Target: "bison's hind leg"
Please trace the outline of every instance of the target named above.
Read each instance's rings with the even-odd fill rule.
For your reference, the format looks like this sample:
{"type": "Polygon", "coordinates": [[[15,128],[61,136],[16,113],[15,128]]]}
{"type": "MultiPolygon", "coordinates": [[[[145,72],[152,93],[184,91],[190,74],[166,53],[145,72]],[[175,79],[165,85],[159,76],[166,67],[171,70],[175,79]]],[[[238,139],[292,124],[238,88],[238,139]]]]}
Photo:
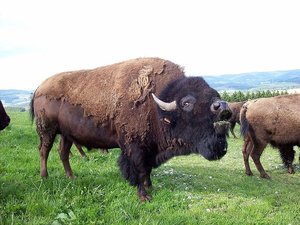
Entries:
{"type": "Polygon", "coordinates": [[[56,135],[57,127],[55,126],[46,126],[46,123],[42,121],[43,120],[37,118],[37,132],[39,136],[40,140],[39,148],[40,156],[40,175],[43,177],[48,177],[47,164],[49,153],[53,145],[56,135]]]}
{"type": "Polygon", "coordinates": [[[86,159],[88,159],[88,158],[84,151],[83,150],[81,145],[76,143],[75,141],[74,143],[81,156],[82,157],[86,159]]]}
{"type": "Polygon", "coordinates": [[[250,168],[249,161],[249,156],[251,152],[253,149],[253,145],[248,136],[246,136],[244,140],[243,149],[242,151],[243,155],[245,169],[245,173],[249,176],[252,176],[253,174],[250,168]]]}
{"type": "Polygon", "coordinates": [[[260,173],[260,177],[263,178],[270,179],[270,177],[266,172],[263,167],[260,161],[260,158],[263,151],[267,144],[265,143],[257,143],[256,146],[255,144],[251,153],[251,156],[254,162],[257,169],[260,173]]]}
{"type": "Polygon", "coordinates": [[[60,149],[59,154],[60,152],[60,157],[62,161],[65,171],[66,175],[71,178],[73,178],[73,173],[70,165],[69,158],[70,153],[70,149],[72,145],[72,141],[70,141],[65,137],[62,134],[61,136],[60,145],[60,149]]]}

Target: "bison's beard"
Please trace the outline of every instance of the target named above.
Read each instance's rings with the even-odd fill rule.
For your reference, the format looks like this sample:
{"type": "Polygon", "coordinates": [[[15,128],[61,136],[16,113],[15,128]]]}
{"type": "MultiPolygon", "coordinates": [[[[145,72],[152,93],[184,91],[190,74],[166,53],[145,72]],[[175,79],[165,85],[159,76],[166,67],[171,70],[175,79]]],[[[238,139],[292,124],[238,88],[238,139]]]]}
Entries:
{"type": "Polygon", "coordinates": [[[198,144],[196,148],[197,153],[199,153],[205,158],[208,160],[217,160],[222,158],[227,152],[227,143],[225,134],[215,134],[209,136],[199,143],[198,144]]]}
{"type": "MultiPolygon", "coordinates": [[[[200,154],[205,158],[209,160],[217,160],[222,158],[227,152],[227,143],[225,134],[217,134],[213,128],[211,132],[205,135],[200,133],[201,132],[196,132],[191,136],[192,142],[182,145],[175,145],[171,148],[167,148],[166,150],[160,151],[158,155],[156,155],[155,163],[152,165],[154,168],[157,167],[171,158],[175,156],[182,155],[188,155],[192,153],[200,154]]],[[[177,140],[179,139],[174,139],[177,140]]]]}
{"type": "MultiPolygon", "coordinates": [[[[175,156],[184,155],[188,155],[192,153],[199,154],[205,158],[209,160],[217,160],[222,158],[227,152],[227,145],[226,136],[229,127],[228,122],[222,121],[214,121],[210,118],[206,118],[201,121],[198,121],[191,126],[182,126],[185,129],[175,129],[171,131],[171,136],[168,141],[167,140],[168,145],[161,149],[155,157],[155,163],[151,166],[157,167],[171,158],[175,156]],[[199,126],[200,123],[203,126],[199,126]]],[[[181,127],[179,124],[178,127],[181,127]]]]}
{"type": "MultiPolygon", "coordinates": [[[[207,123],[206,122],[206,126],[201,127],[201,129],[197,131],[193,137],[193,143],[194,143],[192,151],[193,153],[200,154],[205,158],[208,160],[217,160],[222,158],[227,152],[227,146],[226,135],[228,132],[230,125],[229,127],[229,122],[225,121],[215,121],[215,122],[209,119],[205,120],[211,122],[207,123]]],[[[204,122],[201,124],[205,124],[204,122]]]]}
{"type": "Polygon", "coordinates": [[[224,121],[215,121],[217,122],[210,121],[212,122],[208,123],[206,127],[202,127],[202,129],[197,132],[193,138],[194,145],[193,146],[192,152],[197,154],[197,153],[202,155],[202,156],[208,160],[217,160],[222,158],[227,152],[227,146],[226,135],[228,131],[229,127],[228,122],[224,121]]]}

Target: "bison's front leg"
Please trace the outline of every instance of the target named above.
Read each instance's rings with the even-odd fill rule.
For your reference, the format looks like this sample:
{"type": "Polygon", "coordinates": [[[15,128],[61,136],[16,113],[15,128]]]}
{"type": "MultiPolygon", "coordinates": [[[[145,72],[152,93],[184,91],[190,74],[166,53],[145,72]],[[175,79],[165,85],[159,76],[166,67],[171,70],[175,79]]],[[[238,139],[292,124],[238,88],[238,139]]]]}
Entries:
{"type": "Polygon", "coordinates": [[[149,201],[151,200],[151,196],[147,193],[144,185],[139,185],[137,191],[138,189],[138,195],[140,199],[142,202],[149,201]]]}
{"type": "Polygon", "coordinates": [[[149,201],[151,200],[151,196],[147,193],[146,189],[150,188],[152,185],[151,179],[150,178],[150,174],[144,166],[142,167],[140,167],[139,171],[138,188],[137,186],[138,195],[140,199],[143,203],[145,201],[149,201]]]}
{"type": "Polygon", "coordinates": [[[152,168],[148,170],[146,176],[146,180],[145,178],[144,185],[147,190],[148,189],[152,187],[152,182],[150,176],[152,169],[152,168]]]}
{"type": "Polygon", "coordinates": [[[132,156],[130,157],[125,154],[124,155],[123,151],[119,158],[118,162],[121,170],[121,172],[124,178],[129,181],[130,184],[137,187],[137,193],[141,201],[149,201],[151,198],[149,194],[147,193],[146,188],[150,187],[152,184],[151,185],[150,175],[151,169],[147,169],[144,164],[143,159],[141,156],[132,156]]]}

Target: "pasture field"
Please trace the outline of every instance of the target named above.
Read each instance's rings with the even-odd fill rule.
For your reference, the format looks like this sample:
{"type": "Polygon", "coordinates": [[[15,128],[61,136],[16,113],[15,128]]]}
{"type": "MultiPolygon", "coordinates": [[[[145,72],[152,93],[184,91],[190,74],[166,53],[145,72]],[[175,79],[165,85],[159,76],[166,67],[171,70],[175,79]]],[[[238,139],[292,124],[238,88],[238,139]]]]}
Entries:
{"type": "MultiPolygon", "coordinates": [[[[0,133],[0,224],[120,224],[160,224],[164,225],[169,224],[175,225],[194,224],[300,224],[300,173],[298,157],[299,152],[296,148],[295,175],[289,175],[281,162],[278,151],[267,147],[262,157],[262,162],[266,170],[273,179],[267,180],[259,178],[259,174],[251,160],[251,167],[255,176],[249,177],[244,174],[244,168],[241,150],[242,144],[242,139],[229,138],[228,154],[219,161],[210,162],[197,155],[181,156],[174,158],[152,172],[153,189],[149,192],[153,198],[151,202],[141,203],[136,194],[136,188],[130,186],[121,176],[117,164],[117,160],[120,150],[115,148],[107,154],[93,151],[87,153],[89,160],[82,159],[76,149],[72,149],[73,155],[70,160],[76,178],[72,180],[66,178],[62,165],[57,152],[57,140],[50,154],[48,162],[49,178],[44,180],[39,177],[39,169],[38,139],[35,129],[35,125],[31,125],[28,112],[20,112],[9,110],[8,113],[12,120],[10,126],[0,133]]],[[[235,133],[239,134],[237,126],[235,133]]]]}

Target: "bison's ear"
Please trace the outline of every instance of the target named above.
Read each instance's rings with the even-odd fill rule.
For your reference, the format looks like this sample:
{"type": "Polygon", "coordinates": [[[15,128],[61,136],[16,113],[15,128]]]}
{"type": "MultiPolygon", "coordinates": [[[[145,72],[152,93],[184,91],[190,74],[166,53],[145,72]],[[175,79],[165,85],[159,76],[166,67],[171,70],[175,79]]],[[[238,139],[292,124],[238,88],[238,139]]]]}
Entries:
{"type": "Polygon", "coordinates": [[[175,101],[168,103],[161,100],[155,96],[156,95],[152,93],[152,96],[157,105],[163,110],[166,111],[172,111],[176,110],[177,106],[176,101],[175,101]]]}
{"type": "Polygon", "coordinates": [[[193,110],[194,106],[194,105],[196,102],[196,98],[190,95],[188,95],[184,97],[180,100],[180,105],[183,110],[187,112],[189,112],[193,110]]]}

